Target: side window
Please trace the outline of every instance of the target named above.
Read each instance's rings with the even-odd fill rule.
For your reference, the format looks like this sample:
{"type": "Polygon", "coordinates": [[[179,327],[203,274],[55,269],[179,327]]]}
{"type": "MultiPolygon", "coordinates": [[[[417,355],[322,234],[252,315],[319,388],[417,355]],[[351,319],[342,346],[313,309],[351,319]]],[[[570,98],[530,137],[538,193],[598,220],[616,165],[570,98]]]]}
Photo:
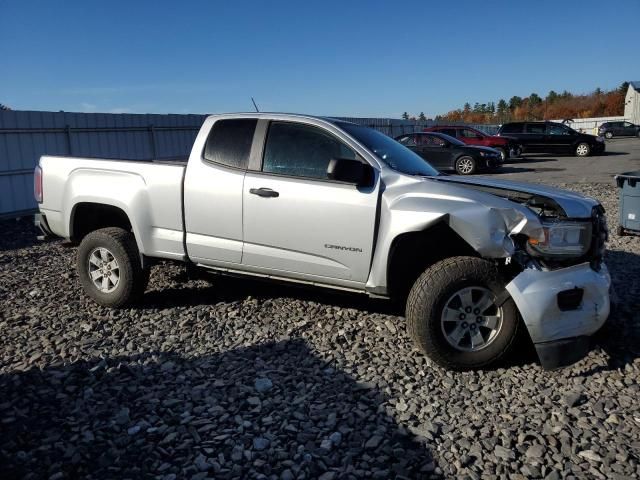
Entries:
{"type": "Polygon", "coordinates": [[[623,126],[626,128],[630,127],[633,125],[629,122],[624,122],[623,126]]]}
{"type": "Polygon", "coordinates": [[[505,124],[502,128],[501,132],[502,134],[515,133],[522,133],[523,131],[523,124],[521,123],[514,123],[510,124],[505,124]]]}
{"type": "Polygon", "coordinates": [[[565,127],[561,125],[554,124],[550,124],[549,127],[548,133],[551,135],[569,135],[570,131],[565,127]]]}
{"type": "Polygon", "coordinates": [[[254,133],[257,123],[257,119],[231,119],[227,120],[219,120],[214,123],[206,143],[203,155],[205,160],[231,167],[245,169],[247,168],[254,133]]]}
{"type": "Polygon", "coordinates": [[[441,147],[445,145],[446,144],[445,140],[439,137],[435,136],[431,136],[429,140],[431,145],[441,147]]]}
{"type": "Polygon", "coordinates": [[[536,134],[545,134],[546,129],[546,125],[544,124],[526,124],[525,133],[536,134]]]}
{"type": "Polygon", "coordinates": [[[334,158],[356,159],[355,152],[331,135],[316,127],[301,124],[284,122],[272,122],[269,128],[265,149],[263,164],[263,172],[322,179],[327,179],[327,168],[330,160],[334,158]]]}
{"type": "Polygon", "coordinates": [[[455,138],[459,135],[455,134],[457,133],[456,129],[450,128],[445,128],[447,129],[443,129],[439,130],[439,132],[453,137],[455,138]]]}
{"type": "Polygon", "coordinates": [[[415,146],[416,146],[416,143],[413,137],[408,135],[400,138],[398,141],[402,144],[408,147],[415,146]]]}
{"type": "Polygon", "coordinates": [[[461,136],[465,138],[481,138],[480,135],[479,135],[473,131],[468,129],[463,129],[461,132],[461,136]]]}
{"type": "Polygon", "coordinates": [[[416,145],[421,146],[426,146],[431,145],[431,141],[429,140],[433,137],[432,136],[427,134],[417,134],[416,133],[415,138],[416,145]]]}

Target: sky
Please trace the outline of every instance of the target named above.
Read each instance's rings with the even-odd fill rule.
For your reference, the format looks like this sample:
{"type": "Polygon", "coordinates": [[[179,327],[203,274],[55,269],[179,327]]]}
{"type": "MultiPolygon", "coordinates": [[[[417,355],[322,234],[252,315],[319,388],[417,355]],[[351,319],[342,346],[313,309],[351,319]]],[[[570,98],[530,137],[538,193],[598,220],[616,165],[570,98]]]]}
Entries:
{"type": "Polygon", "coordinates": [[[461,107],[464,103],[487,102],[535,92],[544,97],[549,90],[585,93],[597,88],[612,89],[629,80],[640,80],[640,0],[594,1],[590,0],[484,1],[314,1],[310,0],[288,1],[189,1],[74,0],[56,1],[0,0],[0,102],[16,110],[36,110],[129,113],[215,113],[253,110],[252,95],[261,110],[341,116],[400,116],[403,112],[430,117],[461,107]]]}

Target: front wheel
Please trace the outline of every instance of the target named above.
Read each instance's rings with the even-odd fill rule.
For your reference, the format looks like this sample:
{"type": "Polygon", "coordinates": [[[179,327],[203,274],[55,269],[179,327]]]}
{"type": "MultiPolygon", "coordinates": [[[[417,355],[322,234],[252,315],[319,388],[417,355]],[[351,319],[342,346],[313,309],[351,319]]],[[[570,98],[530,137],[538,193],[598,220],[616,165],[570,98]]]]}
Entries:
{"type": "Polygon", "coordinates": [[[613,133],[609,131],[604,134],[605,138],[609,139],[613,138],[613,133]]]}
{"type": "Polygon", "coordinates": [[[511,297],[504,302],[497,301],[504,289],[505,283],[495,265],[488,261],[474,257],[453,257],[439,262],[428,268],[416,281],[407,299],[406,316],[408,328],[416,346],[439,365],[452,370],[465,370],[481,368],[497,363],[507,355],[518,337],[521,326],[517,309],[511,297]]]}
{"type": "Polygon", "coordinates": [[[97,303],[104,306],[114,308],[120,308],[134,303],[140,299],[146,287],[149,276],[148,270],[142,269],[139,253],[133,234],[121,228],[110,227],[97,230],[90,233],[84,237],[78,249],[77,260],[77,269],[80,281],[86,293],[97,303]]]}
{"type": "Polygon", "coordinates": [[[582,143],[578,144],[575,151],[577,156],[581,157],[585,157],[589,155],[591,150],[589,144],[585,143],[582,143]]]}
{"type": "Polygon", "coordinates": [[[469,175],[474,174],[477,168],[475,160],[471,157],[467,156],[464,156],[457,159],[455,163],[455,169],[458,174],[463,175],[469,175]]]}

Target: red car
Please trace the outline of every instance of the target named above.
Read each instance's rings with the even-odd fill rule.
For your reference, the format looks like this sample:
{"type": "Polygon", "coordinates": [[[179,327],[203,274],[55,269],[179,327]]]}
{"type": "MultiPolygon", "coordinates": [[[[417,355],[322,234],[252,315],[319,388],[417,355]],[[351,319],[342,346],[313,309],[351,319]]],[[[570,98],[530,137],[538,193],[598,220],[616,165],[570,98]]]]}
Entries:
{"type": "Polygon", "coordinates": [[[501,137],[488,135],[474,128],[466,126],[455,126],[439,125],[423,129],[426,132],[439,132],[453,137],[467,144],[472,145],[491,147],[499,151],[503,161],[507,160],[511,156],[515,156],[519,155],[520,147],[514,140],[507,137],[501,137]]]}

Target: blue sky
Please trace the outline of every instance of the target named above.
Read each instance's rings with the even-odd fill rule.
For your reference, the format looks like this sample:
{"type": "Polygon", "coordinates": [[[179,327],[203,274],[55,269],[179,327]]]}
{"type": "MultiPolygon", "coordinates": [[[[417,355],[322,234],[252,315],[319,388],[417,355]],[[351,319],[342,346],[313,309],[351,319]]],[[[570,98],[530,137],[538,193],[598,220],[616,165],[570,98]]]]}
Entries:
{"type": "Polygon", "coordinates": [[[462,106],[466,102],[486,102],[535,92],[543,96],[551,89],[578,92],[614,88],[626,80],[640,80],[640,54],[638,48],[640,0],[594,1],[405,1],[193,1],[69,0],[61,1],[0,0],[0,101],[16,109],[151,113],[208,113],[252,110],[251,95],[263,110],[332,115],[399,117],[403,111],[431,116],[462,106]]]}

